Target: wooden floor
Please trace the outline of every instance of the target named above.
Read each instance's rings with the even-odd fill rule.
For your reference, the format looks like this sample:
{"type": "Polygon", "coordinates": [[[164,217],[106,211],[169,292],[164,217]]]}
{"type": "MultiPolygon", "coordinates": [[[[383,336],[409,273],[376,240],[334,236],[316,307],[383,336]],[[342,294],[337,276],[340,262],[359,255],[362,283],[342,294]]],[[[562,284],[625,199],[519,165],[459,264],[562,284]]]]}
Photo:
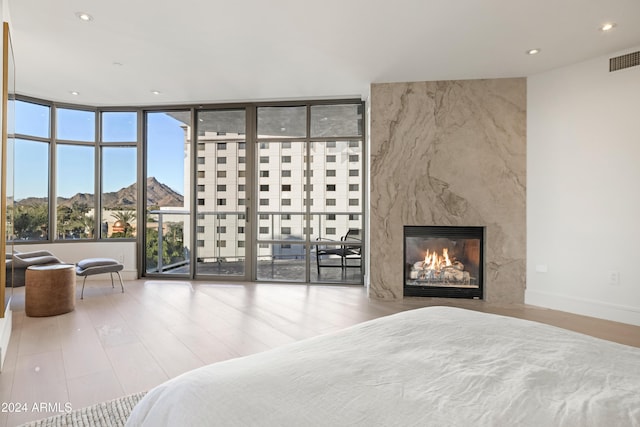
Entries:
{"type": "Polygon", "coordinates": [[[263,284],[209,284],[202,282],[138,280],[125,283],[126,293],[121,293],[119,287],[112,289],[109,282],[94,282],[87,286],[84,300],[76,300],[76,311],[60,316],[40,318],[26,317],[24,311],[24,288],[15,289],[12,301],[13,315],[13,332],[3,371],[0,375],[0,394],[4,405],[0,414],[0,426],[11,426],[50,415],[58,409],[64,411],[67,404],[74,409],[150,388],[185,371],[218,361],[254,353],[393,313],[429,305],[451,305],[539,321],[640,348],[640,327],[633,326],[529,306],[495,306],[481,301],[416,298],[390,302],[369,300],[363,287],[357,286],[318,286],[263,284]]]}

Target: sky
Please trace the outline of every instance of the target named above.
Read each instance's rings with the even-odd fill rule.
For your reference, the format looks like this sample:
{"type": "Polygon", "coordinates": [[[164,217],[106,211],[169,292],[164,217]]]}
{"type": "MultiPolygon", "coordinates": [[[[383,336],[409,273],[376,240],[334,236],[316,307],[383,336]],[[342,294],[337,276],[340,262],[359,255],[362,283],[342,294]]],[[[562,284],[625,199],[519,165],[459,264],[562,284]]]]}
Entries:
{"type": "MultiPolygon", "coordinates": [[[[184,194],[184,133],[181,122],[164,112],[148,113],[147,139],[149,148],[147,167],[147,176],[154,177],[180,194],[184,194]]],[[[113,192],[130,185],[136,181],[136,147],[122,147],[121,142],[135,142],[137,138],[137,120],[135,112],[104,112],[102,140],[105,144],[102,153],[103,175],[103,192],[113,192]]],[[[58,144],[56,155],[56,195],[68,198],[78,193],[94,193],[95,150],[93,146],[66,144],[58,144]]],[[[16,140],[15,152],[14,195],[16,200],[32,197],[47,197],[49,168],[47,158],[48,144],[36,141],[16,140]]],[[[56,129],[57,139],[92,143],[95,139],[95,125],[96,115],[92,112],[59,108],[57,112],[56,129]]],[[[50,107],[17,101],[15,111],[15,133],[49,139],[50,107]]]]}

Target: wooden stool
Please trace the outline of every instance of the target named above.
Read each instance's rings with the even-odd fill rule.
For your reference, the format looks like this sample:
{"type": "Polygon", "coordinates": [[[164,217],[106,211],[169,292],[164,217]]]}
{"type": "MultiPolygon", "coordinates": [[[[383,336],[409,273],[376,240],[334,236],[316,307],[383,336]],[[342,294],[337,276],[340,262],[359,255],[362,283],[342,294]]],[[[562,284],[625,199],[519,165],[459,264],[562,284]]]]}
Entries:
{"type": "Polygon", "coordinates": [[[26,316],[35,317],[53,316],[66,313],[74,310],[75,306],[75,293],[76,289],[75,266],[66,264],[55,264],[51,265],[29,266],[26,271],[25,288],[25,306],[26,316]]]}

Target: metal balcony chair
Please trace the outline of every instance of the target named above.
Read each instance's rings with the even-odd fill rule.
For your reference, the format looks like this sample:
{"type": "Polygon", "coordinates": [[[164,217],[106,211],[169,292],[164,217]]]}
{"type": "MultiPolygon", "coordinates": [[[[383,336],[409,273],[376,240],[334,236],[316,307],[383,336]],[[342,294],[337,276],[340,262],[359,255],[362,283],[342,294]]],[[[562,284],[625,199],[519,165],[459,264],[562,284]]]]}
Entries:
{"type": "MultiPolygon", "coordinates": [[[[331,244],[327,245],[323,245],[319,243],[316,244],[316,257],[318,274],[319,276],[321,267],[340,268],[344,272],[346,268],[358,268],[362,269],[361,242],[362,244],[361,229],[349,229],[347,233],[340,238],[340,244],[335,246],[331,244]],[[340,264],[334,263],[328,263],[326,259],[336,258],[338,256],[340,260],[340,264]],[[357,260],[357,264],[348,262],[351,260],[357,260]]],[[[327,239],[322,239],[323,242],[327,242],[327,239]]]]}

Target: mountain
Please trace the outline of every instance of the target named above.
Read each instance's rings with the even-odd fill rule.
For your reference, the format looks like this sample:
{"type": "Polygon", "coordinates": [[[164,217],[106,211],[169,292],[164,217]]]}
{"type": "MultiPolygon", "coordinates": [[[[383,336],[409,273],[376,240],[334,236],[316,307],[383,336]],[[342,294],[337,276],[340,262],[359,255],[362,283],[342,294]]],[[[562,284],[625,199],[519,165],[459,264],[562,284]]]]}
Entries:
{"type": "MultiPolygon", "coordinates": [[[[146,182],[147,190],[147,206],[179,207],[183,207],[184,201],[183,197],[168,186],[160,182],[154,177],[149,177],[146,182]]],[[[116,192],[104,193],[102,202],[103,208],[110,209],[116,209],[120,208],[131,209],[135,209],[135,203],[137,191],[137,186],[135,183],[116,192]]],[[[94,194],[78,193],[69,198],[58,197],[58,206],[66,206],[71,207],[74,203],[79,204],[86,204],[92,207],[94,203],[94,194]]],[[[46,198],[38,198],[30,197],[15,202],[16,206],[32,206],[46,203],[46,198]]]]}

